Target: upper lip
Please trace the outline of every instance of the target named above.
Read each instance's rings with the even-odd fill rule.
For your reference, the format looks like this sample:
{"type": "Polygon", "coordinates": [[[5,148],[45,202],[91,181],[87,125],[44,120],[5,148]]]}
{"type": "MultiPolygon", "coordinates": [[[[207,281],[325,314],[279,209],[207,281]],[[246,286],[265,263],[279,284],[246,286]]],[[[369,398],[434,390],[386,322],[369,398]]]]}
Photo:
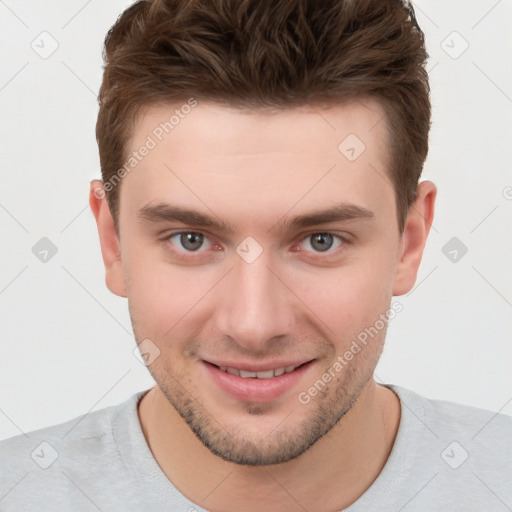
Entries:
{"type": "Polygon", "coordinates": [[[261,363],[238,361],[228,361],[224,360],[204,359],[205,362],[221,367],[228,367],[251,372],[261,372],[294,366],[296,367],[309,362],[314,359],[300,360],[291,360],[272,361],[261,363]]]}

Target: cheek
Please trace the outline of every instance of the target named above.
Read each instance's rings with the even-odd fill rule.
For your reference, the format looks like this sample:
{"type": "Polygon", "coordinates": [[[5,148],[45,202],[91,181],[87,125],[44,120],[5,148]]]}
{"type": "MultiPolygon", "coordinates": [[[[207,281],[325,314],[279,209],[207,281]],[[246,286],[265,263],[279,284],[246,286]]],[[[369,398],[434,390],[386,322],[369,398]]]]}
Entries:
{"type": "Polygon", "coordinates": [[[125,252],[123,256],[123,266],[126,278],[127,292],[131,312],[138,324],[150,329],[154,337],[165,324],[168,330],[177,320],[177,316],[182,308],[184,283],[180,282],[171,272],[169,266],[157,261],[149,260],[143,251],[134,250],[125,252]]]}
{"type": "Polygon", "coordinates": [[[130,254],[126,254],[124,266],[127,279],[127,291],[132,319],[136,325],[138,337],[146,337],[163,342],[172,338],[174,345],[178,345],[179,334],[184,331],[193,332],[188,322],[192,321],[195,329],[206,319],[200,318],[206,302],[204,299],[218,278],[216,272],[200,273],[195,269],[171,265],[162,258],[152,258],[150,254],[143,255],[143,251],[134,251],[130,254]]]}
{"type": "MultiPolygon", "coordinates": [[[[311,311],[319,318],[326,328],[325,335],[331,339],[338,338],[345,341],[356,336],[367,327],[374,324],[381,314],[388,310],[392,296],[394,270],[392,261],[372,257],[368,259],[361,258],[361,263],[354,263],[334,269],[323,269],[312,274],[295,277],[295,281],[299,286],[295,289],[300,290],[297,294],[311,311]]],[[[317,319],[316,323],[320,325],[317,319]]]]}

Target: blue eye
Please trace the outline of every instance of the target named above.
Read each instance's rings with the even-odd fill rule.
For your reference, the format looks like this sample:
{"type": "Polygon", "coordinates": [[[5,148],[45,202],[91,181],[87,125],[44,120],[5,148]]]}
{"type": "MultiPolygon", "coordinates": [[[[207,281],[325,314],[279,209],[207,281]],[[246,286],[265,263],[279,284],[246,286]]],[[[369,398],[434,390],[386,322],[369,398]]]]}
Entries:
{"type": "Polygon", "coordinates": [[[187,252],[196,252],[203,248],[204,249],[208,248],[212,245],[202,233],[194,232],[181,232],[170,236],[168,239],[172,244],[183,250],[187,252]]]}
{"type": "Polygon", "coordinates": [[[315,252],[326,252],[337,248],[343,244],[343,239],[339,236],[331,233],[327,233],[319,232],[320,233],[315,233],[305,238],[301,244],[301,245],[305,243],[306,247],[302,247],[306,250],[311,250],[315,252]]]}

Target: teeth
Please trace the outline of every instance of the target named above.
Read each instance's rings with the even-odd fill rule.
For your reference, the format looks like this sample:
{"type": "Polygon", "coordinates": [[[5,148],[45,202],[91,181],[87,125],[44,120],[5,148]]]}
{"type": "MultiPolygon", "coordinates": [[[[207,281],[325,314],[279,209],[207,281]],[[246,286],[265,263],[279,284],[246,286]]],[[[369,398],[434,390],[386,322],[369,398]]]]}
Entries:
{"type": "Polygon", "coordinates": [[[274,369],[271,369],[266,371],[256,372],[241,370],[232,367],[220,366],[219,369],[233,375],[239,376],[243,378],[251,378],[268,379],[279,376],[283,375],[285,373],[289,373],[293,371],[297,366],[291,366],[274,369]]]}
{"type": "Polygon", "coordinates": [[[253,372],[241,370],[239,372],[241,377],[246,378],[252,378],[257,376],[257,372],[253,372]]]}
{"type": "Polygon", "coordinates": [[[256,377],[260,379],[266,379],[273,378],[274,376],[274,370],[271,369],[271,370],[259,372],[256,373],[256,377]]]}

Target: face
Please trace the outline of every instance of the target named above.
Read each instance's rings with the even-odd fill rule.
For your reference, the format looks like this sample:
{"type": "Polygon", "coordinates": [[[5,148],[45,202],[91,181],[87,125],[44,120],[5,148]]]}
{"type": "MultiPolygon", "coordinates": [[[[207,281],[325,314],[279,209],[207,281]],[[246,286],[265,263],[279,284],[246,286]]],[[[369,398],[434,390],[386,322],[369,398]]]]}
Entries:
{"type": "Polygon", "coordinates": [[[360,335],[389,313],[401,252],[394,193],[387,169],[387,135],[382,108],[373,101],[320,108],[303,108],[271,113],[245,112],[201,101],[166,134],[157,128],[170,118],[177,106],[151,108],[137,123],[128,153],[152,146],[122,181],[119,210],[121,269],[111,280],[111,289],[127,297],[136,340],[145,343],[154,358],[148,368],[165,396],[210,451],[231,462],[253,465],[280,463],[297,457],[330,430],[342,418],[371,379],[385,340],[385,326],[363,344],[360,335]]]}

